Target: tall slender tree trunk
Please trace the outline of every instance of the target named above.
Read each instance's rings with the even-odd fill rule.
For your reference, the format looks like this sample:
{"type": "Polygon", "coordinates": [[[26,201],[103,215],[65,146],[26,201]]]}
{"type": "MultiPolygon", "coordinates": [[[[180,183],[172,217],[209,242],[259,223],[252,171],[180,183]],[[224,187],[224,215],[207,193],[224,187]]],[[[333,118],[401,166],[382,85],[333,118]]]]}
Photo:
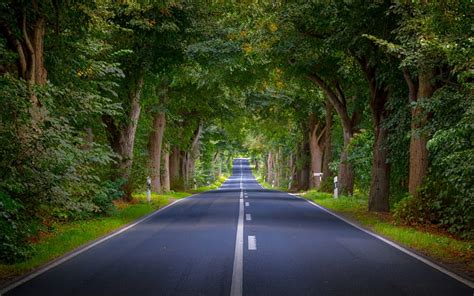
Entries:
{"type": "Polygon", "coordinates": [[[340,162],[338,174],[339,178],[338,183],[339,181],[339,189],[341,194],[346,194],[351,195],[353,194],[354,182],[355,176],[353,166],[348,160],[348,150],[350,142],[353,136],[352,126],[346,125],[345,127],[343,124],[343,148],[341,152],[340,158],[340,162]]]}
{"type": "Polygon", "coordinates": [[[271,150],[270,150],[267,155],[267,174],[266,181],[271,184],[273,180],[273,176],[274,174],[273,169],[274,171],[273,164],[273,154],[271,150]]]}
{"type": "Polygon", "coordinates": [[[309,188],[310,170],[310,160],[309,162],[310,154],[310,149],[309,144],[308,133],[305,133],[303,137],[303,142],[301,143],[300,158],[301,163],[300,174],[298,182],[299,182],[299,190],[306,190],[309,188]]]}
{"type": "Polygon", "coordinates": [[[178,147],[176,146],[172,146],[171,153],[169,158],[170,184],[170,188],[174,189],[178,188],[176,187],[179,182],[180,176],[180,152],[178,147]]]}
{"type": "Polygon", "coordinates": [[[166,122],[166,117],[164,112],[158,112],[153,115],[153,119],[152,130],[150,134],[149,141],[149,162],[151,181],[151,190],[156,193],[160,193],[162,191],[161,184],[161,159],[162,145],[166,122]]]}
{"type": "Polygon", "coordinates": [[[168,143],[163,151],[163,166],[162,185],[162,190],[165,192],[169,192],[171,188],[170,185],[170,148],[168,143]]]}
{"type": "Polygon", "coordinates": [[[310,185],[311,188],[320,188],[320,176],[316,176],[315,174],[319,174],[321,173],[323,157],[323,148],[320,142],[321,139],[324,134],[324,129],[322,130],[319,129],[320,124],[318,123],[314,113],[311,113],[309,119],[309,139],[311,160],[311,164],[310,185]]]}
{"type": "Polygon", "coordinates": [[[332,178],[332,174],[329,166],[332,161],[332,138],[333,114],[333,108],[331,104],[326,99],[326,107],[325,124],[324,145],[323,162],[322,167],[323,179],[322,177],[323,182],[327,180],[332,178]]]}
{"type": "Polygon", "coordinates": [[[201,124],[200,122],[195,132],[194,137],[191,144],[189,152],[187,153],[186,174],[186,182],[189,187],[191,179],[195,180],[194,179],[195,166],[195,162],[199,157],[200,150],[200,146],[199,142],[202,134],[203,128],[202,122],[201,124]]]}
{"type": "Polygon", "coordinates": [[[411,112],[411,128],[410,151],[409,186],[409,193],[415,197],[419,194],[418,190],[423,183],[423,181],[427,174],[429,158],[427,144],[429,137],[426,133],[420,130],[425,126],[428,120],[426,115],[420,102],[431,98],[435,90],[434,84],[435,72],[433,70],[423,72],[418,75],[418,86],[417,88],[407,75],[407,73],[404,73],[406,79],[409,86],[410,94],[410,101],[417,103],[411,112]]]}
{"type": "Polygon", "coordinates": [[[380,122],[374,123],[375,139],[373,153],[373,158],[371,174],[371,182],[369,196],[369,211],[385,212],[389,212],[389,192],[390,170],[390,165],[388,162],[388,153],[386,145],[386,141],[388,133],[386,129],[381,126],[380,122]]]}

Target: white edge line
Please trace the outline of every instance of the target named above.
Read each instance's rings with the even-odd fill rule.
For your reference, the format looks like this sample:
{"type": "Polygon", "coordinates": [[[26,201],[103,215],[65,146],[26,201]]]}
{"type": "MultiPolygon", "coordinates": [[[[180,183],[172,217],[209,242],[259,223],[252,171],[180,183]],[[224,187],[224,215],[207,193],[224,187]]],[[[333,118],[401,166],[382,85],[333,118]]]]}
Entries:
{"type": "Polygon", "coordinates": [[[74,250],[69,254],[52,261],[51,263],[46,263],[46,266],[41,267],[37,270],[30,273],[0,290],[0,296],[17,287],[48,271],[53,268],[65,262],[90,249],[120,234],[132,228],[138,224],[147,220],[153,216],[170,207],[184,200],[203,193],[198,193],[175,201],[168,205],[155,211],[125,227],[118,230],[94,242],[89,244],[83,247],[79,246],[79,249],[75,251],[74,250]]]}
{"type": "Polygon", "coordinates": [[[409,255],[437,270],[455,279],[471,288],[474,288],[474,283],[462,277],[423,257],[383,237],[364,228],[359,226],[335,213],[311,201],[301,197],[295,194],[288,193],[288,194],[297,198],[302,199],[306,201],[312,205],[319,208],[352,226],[374,237],[397,249],[408,255],[409,255]]]}

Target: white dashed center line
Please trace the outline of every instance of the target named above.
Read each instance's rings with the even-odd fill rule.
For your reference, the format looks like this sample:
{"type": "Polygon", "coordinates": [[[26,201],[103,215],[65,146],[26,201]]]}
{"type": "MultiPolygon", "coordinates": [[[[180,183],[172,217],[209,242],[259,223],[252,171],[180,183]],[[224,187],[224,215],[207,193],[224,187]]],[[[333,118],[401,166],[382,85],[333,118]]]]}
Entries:
{"type": "Polygon", "coordinates": [[[249,202],[245,202],[245,206],[248,207],[249,206],[249,202]]]}
{"type": "Polygon", "coordinates": [[[251,214],[246,214],[246,221],[251,221],[252,219],[251,214]]]}
{"type": "Polygon", "coordinates": [[[256,241],[256,237],[254,236],[248,236],[248,250],[256,250],[257,248],[256,241]]]}

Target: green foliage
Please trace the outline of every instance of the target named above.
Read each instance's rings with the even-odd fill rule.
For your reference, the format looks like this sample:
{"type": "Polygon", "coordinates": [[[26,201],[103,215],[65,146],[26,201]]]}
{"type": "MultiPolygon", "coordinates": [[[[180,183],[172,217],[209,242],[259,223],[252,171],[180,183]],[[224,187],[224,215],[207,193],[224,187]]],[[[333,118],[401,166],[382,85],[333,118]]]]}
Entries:
{"type": "Polygon", "coordinates": [[[433,200],[431,200],[425,196],[414,197],[410,196],[406,196],[406,197],[399,201],[395,208],[394,212],[394,216],[399,223],[412,226],[419,225],[434,223],[439,218],[432,210],[432,206],[433,200]]]}
{"type": "Polygon", "coordinates": [[[31,234],[31,221],[28,221],[24,212],[24,206],[18,201],[12,198],[4,192],[0,191],[0,263],[13,263],[17,261],[21,261],[31,255],[32,247],[27,242],[31,234]]]}
{"type": "Polygon", "coordinates": [[[114,204],[111,201],[116,200],[123,196],[123,192],[121,191],[121,187],[124,183],[126,181],[122,179],[118,179],[114,181],[109,180],[103,181],[100,185],[101,190],[97,191],[92,199],[92,201],[97,208],[99,213],[104,214],[111,214],[116,209],[114,204]]]}
{"type": "Polygon", "coordinates": [[[433,135],[428,144],[431,164],[429,174],[420,197],[416,198],[408,198],[400,202],[396,210],[396,215],[400,222],[410,224],[432,223],[441,225],[451,232],[467,238],[473,238],[474,208],[474,153],[473,142],[474,128],[472,124],[474,120],[473,102],[469,93],[449,88],[443,88],[437,92],[431,100],[422,102],[427,113],[432,114],[430,124],[426,125],[423,131],[433,135]]]}
{"type": "MultiPolygon", "coordinates": [[[[450,232],[459,233],[466,237],[473,237],[474,207],[474,104],[472,99],[464,101],[464,112],[462,113],[458,122],[454,122],[449,126],[445,121],[441,127],[439,124],[437,130],[428,144],[431,158],[431,166],[424,194],[435,199],[432,205],[434,210],[439,214],[439,223],[447,227],[450,232]]],[[[448,110],[444,109],[440,116],[445,117],[448,110]]],[[[451,117],[455,117],[455,113],[449,113],[451,117]]]]}
{"type": "Polygon", "coordinates": [[[374,139],[373,130],[361,130],[359,133],[355,134],[350,143],[348,149],[348,159],[353,165],[355,172],[356,176],[355,180],[357,188],[364,192],[368,192],[370,185],[371,177],[372,155],[374,139]]]}
{"type": "MultiPolygon", "coordinates": [[[[0,80],[0,108],[1,112],[0,127],[0,142],[2,146],[0,153],[0,190],[12,198],[18,205],[22,205],[21,211],[15,214],[23,217],[29,223],[36,219],[43,223],[50,219],[69,219],[102,211],[103,207],[94,203],[94,196],[100,195],[103,189],[99,175],[100,169],[112,162],[113,155],[108,147],[97,143],[85,141],[81,123],[94,116],[113,111],[105,98],[102,102],[96,94],[65,88],[57,88],[49,84],[37,89],[37,96],[49,110],[45,120],[36,125],[31,121],[28,106],[28,91],[25,83],[4,75],[0,80]],[[68,101],[60,105],[60,98],[68,97],[68,101]]],[[[25,248],[26,240],[14,240],[19,250],[25,248]]],[[[2,260],[14,260],[15,256],[3,254],[2,260]]]]}

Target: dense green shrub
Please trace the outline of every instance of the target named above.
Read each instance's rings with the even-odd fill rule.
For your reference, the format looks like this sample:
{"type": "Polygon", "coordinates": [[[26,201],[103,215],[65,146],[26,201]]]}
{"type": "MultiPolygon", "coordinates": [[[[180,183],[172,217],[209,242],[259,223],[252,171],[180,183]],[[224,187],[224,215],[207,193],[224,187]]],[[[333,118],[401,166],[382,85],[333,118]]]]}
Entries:
{"type": "Polygon", "coordinates": [[[474,238],[474,125],[474,102],[466,99],[461,92],[453,92],[449,90],[441,90],[427,106],[431,112],[438,111],[432,119],[432,123],[426,127],[434,133],[428,144],[430,155],[430,170],[420,197],[403,199],[397,206],[396,215],[400,222],[409,224],[422,223],[431,223],[438,224],[444,227],[450,232],[466,238],[474,238]]]}
{"type": "Polygon", "coordinates": [[[422,195],[417,197],[413,197],[409,195],[399,201],[395,207],[394,211],[394,215],[398,223],[409,225],[419,225],[435,223],[438,221],[439,217],[433,210],[432,205],[434,201],[427,197],[422,195]]]}
{"type": "Polygon", "coordinates": [[[374,135],[372,130],[366,129],[368,130],[361,130],[359,133],[355,134],[350,143],[348,149],[349,153],[348,155],[348,159],[353,165],[355,172],[355,183],[358,189],[362,190],[364,192],[368,192],[370,187],[371,177],[371,168],[372,164],[373,154],[374,135]]]}
{"type": "Polygon", "coordinates": [[[92,201],[97,207],[99,213],[106,214],[110,214],[116,209],[112,201],[118,199],[123,196],[123,191],[121,190],[122,186],[126,181],[122,179],[118,179],[114,181],[107,180],[101,183],[101,190],[97,191],[93,198],[92,197],[92,201]]]}
{"type": "Polygon", "coordinates": [[[31,254],[32,248],[27,242],[31,234],[30,222],[26,219],[24,212],[24,206],[19,202],[13,199],[7,194],[4,192],[0,191],[0,263],[13,263],[17,261],[20,261],[26,258],[31,254]]]}
{"type": "Polygon", "coordinates": [[[37,222],[48,227],[53,219],[68,220],[80,218],[110,211],[111,199],[116,198],[118,193],[116,184],[102,182],[101,173],[114,160],[114,155],[108,146],[86,140],[84,129],[90,118],[110,111],[107,100],[93,94],[64,87],[60,88],[50,85],[36,88],[35,92],[46,110],[44,119],[39,122],[32,122],[29,110],[29,91],[25,82],[6,75],[0,78],[0,165],[0,192],[2,192],[2,204],[0,213],[2,237],[0,237],[1,253],[0,261],[9,262],[20,260],[26,256],[29,250],[26,245],[28,236],[36,233],[27,227],[37,222]],[[68,98],[65,103],[64,97],[68,98]]]}

